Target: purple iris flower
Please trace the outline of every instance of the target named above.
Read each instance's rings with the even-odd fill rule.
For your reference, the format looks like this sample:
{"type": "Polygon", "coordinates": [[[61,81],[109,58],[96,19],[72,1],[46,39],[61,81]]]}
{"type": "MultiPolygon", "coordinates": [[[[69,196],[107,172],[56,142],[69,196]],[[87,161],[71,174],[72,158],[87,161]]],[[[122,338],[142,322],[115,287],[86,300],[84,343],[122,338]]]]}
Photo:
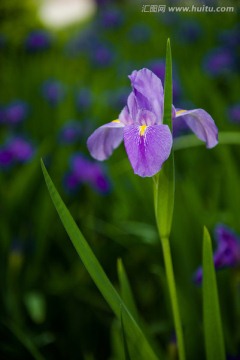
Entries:
{"type": "MultiPolygon", "coordinates": [[[[129,77],[131,81],[132,91],[128,97],[127,104],[121,112],[118,119],[104,125],[99,128],[88,138],[87,145],[90,152],[93,157],[98,160],[105,160],[112,154],[113,150],[119,146],[122,141],[124,141],[125,148],[134,173],[142,177],[151,177],[160,171],[163,164],[169,156],[172,148],[172,135],[168,126],[163,124],[163,89],[161,81],[155,74],[145,68],[138,71],[134,70],[129,77]]],[[[191,110],[176,110],[173,106],[173,125],[182,117],[187,125],[201,140],[205,141],[208,148],[214,147],[218,141],[218,130],[211,116],[205,111],[201,109],[191,110]]]]}
{"type": "MultiPolygon", "coordinates": [[[[215,269],[217,270],[228,267],[233,267],[237,266],[240,262],[240,238],[228,227],[224,225],[220,224],[215,228],[215,239],[217,244],[217,248],[215,252],[213,257],[215,269]]],[[[203,273],[201,266],[197,270],[194,275],[194,280],[197,284],[201,284],[203,273]]]]}
{"type": "Polygon", "coordinates": [[[44,83],[42,87],[42,91],[44,98],[48,101],[50,105],[55,106],[64,98],[65,92],[64,87],[62,83],[56,80],[49,80],[45,82],[44,83]]]}
{"type": "Polygon", "coordinates": [[[76,141],[80,139],[81,131],[81,127],[78,121],[68,121],[60,130],[59,135],[59,139],[61,143],[66,144],[72,144],[76,142],[76,141]]]}
{"type": "Polygon", "coordinates": [[[228,115],[231,122],[235,123],[240,124],[240,103],[238,103],[232,106],[228,109],[228,115]]]}
{"type": "Polygon", "coordinates": [[[50,36],[49,32],[48,32],[44,30],[34,30],[28,35],[25,41],[25,47],[28,51],[32,52],[36,52],[43,51],[47,49],[51,46],[52,40],[51,36],[50,36]]]}
{"type": "Polygon", "coordinates": [[[27,117],[29,108],[27,104],[23,101],[19,100],[16,100],[12,102],[5,108],[5,122],[10,125],[17,125],[24,121],[26,118],[27,117]]]}

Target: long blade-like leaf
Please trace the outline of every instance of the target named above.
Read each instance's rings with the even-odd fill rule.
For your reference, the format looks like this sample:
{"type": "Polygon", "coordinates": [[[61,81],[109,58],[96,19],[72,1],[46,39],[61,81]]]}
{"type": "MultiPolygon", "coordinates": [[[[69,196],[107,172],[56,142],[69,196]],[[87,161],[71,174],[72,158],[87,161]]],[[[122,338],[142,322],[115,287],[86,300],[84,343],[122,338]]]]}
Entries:
{"type": "Polygon", "coordinates": [[[137,308],[135,302],[132,292],[129,282],[123,263],[121,259],[118,259],[117,266],[119,282],[120,282],[120,293],[123,300],[137,323],[139,323],[139,317],[137,308]]]}
{"type": "Polygon", "coordinates": [[[128,348],[127,340],[125,332],[125,328],[123,318],[122,309],[121,311],[121,326],[123,341],[123,346],[124,350],[125,360],[131,360],[130,354],[128,348]]]}
{"type": "Polygon", "coordinates": [[[98,288],[115,314],[120,319],[121,315],[120,310],[121,307],[124,318],[125,329],[131,342],[131,345],[134,349],[135,355],[137,359],[157,360],[157,356],[152,349],[141,330],[133,318],[119,295],[108,278],[84,237],[72,217],[62,200],[55,187],[42,161],[41,163],[43,172],[50,195],[64,227],[70,238],[78,254],[90,275],[98,288]]]}
{"type": "Polygon", "coordinates": [[[224,342],[222,328],[220,312],[216,279],[215,270],[213,262],[212,248],[211,239],[207,229],[204,227],[203,246],[203,308],[204,326],[205,344],[206,350],[207,360],[222,360],[226,359],[224,342]]]}
{"type": "MultiPolygon", "coordinates": [[[[172,150],[168,160],[164,164],[162,168],[159,173],[154,176],[154,195],[155,211],[156,217],[159,233],[161,238],[169,238],[171,230],[174,202],[175,179],[174,168],[174,153],[172,150]]],[[[170,130],[172,130],[172,62],[170,41],[169,39],[167,43],[166,60],[165,78],[164,89],[164,110],[163,123],[169,126],[170,130]]]]}

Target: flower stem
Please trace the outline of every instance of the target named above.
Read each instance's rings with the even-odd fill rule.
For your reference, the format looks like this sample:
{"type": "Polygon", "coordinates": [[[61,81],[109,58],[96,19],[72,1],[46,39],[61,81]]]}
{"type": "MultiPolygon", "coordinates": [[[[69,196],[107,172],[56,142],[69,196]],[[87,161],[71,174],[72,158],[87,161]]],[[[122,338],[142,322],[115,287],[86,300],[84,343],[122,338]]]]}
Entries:
{"type": "Polygon", "coordinates": [[[179,359],[181,360],[185,360],[185,353],[183,336],[180,316],[177,295],[175,280],[174,275],[172,261],[170,246],[168,237],[163,237],[165,238],[161,238],[161,241],[163,250],[163,254],[166,272],[167,280],[168,283],[171,302],[176,334],[179,353],[179,359]]]}

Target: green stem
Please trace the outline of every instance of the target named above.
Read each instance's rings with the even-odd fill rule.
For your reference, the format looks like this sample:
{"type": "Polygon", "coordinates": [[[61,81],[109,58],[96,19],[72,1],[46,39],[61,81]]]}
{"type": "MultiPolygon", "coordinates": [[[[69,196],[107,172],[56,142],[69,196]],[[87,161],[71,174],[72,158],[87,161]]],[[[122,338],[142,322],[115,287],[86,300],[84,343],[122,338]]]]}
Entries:
{"type": "Polygon", "coordinates": [[[169,241],[169,237],[164,237],[166,238],[161,238],[165,266],[170,296],[173,314],[174,321],[178,347],[179,353],[179,359],[181,360],[185,360],[185,355],[183,335],[180,316],[179,308],[178,304],[176,287],[173,269],[171,253],[169,241]]]}

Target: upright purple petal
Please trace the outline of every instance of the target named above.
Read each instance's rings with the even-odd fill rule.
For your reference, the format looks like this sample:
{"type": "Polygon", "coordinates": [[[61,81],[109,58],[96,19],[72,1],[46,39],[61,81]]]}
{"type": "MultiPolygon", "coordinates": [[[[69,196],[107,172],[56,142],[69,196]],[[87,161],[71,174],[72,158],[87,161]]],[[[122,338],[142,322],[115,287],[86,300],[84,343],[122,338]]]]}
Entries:
{"type": "Polygon", "coordinates": [[[188,127],[195,133],[198,138],[206,143],[207,148],[211,148],[217,145],[218,141],[218,130],[213,119],[205,110],[201,109],[197,109],[188,111],[182,110],[178,110],[176,113],[176,117],[173,121],[173,128],[175,122],[177,122],[179,117],[183,117],[184,120],[188,127]]]}
{"type": "Polygon", "coordinates": [[[124,142],[128,157],[133,168],[134,173],[142,177],[150,177],[156,174],[161,168],[163,163],[169,156],[171,151],[172,143],[172,136],[168,126],[164,125],[158,125],[148,126],[144,125],[140,126],[134,125],[124,126],[124,142]]]}
{"type": "Polygon", "coordinates": [[[113,150],[119,146],[123,139],[123,129],[124,125],[118,120],[106,124],[100,127],[94,131],[92,135],[88,139],[87,146],[92,157],[96,159],[101,161],[106,159],[112,154],[113,150]]]}
{"type": "Polygon", "coordinates": [[[163,111],[163,89],[161,81],[154,73],[144,67],[142,70],[136,71],[136,70],[129,76],[137,102],[138,102],[138,107],[154,112],[157,118],[157,123],[160,124],[162,123],[163,111]]]}
{"type": "Polygon", "coordinates": [[[127,101],[127,105],[130,117],[133,119],[135,119],[138,111],[138,105],[136,97],[134,93],[135,92],[131,92],[129,96],[128,97],[127,101]]]}
{"type": "Polygon", "coordinates": [[[129,112],[129,110],[127,106],[125,106],[119,115],[119,119],[124,125],[128,125],[133,124],[133,120],[129,112]]]}

